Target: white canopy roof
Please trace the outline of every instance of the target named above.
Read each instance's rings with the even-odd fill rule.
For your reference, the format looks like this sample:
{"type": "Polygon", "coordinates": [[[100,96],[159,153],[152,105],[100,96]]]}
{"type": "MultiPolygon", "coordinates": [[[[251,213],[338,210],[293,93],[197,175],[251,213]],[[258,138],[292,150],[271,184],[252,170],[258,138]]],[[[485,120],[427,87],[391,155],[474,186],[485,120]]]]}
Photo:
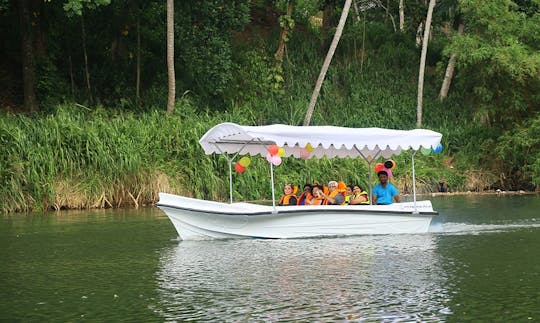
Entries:
{"type": "Polygon", "coordinates": [[[199,141],[206,154],[223,153],[245,155],[245,154],[266,156],[269,146],[274,144],[285,149],[285,156],[301,157],[301,153],[308,143],[314,148],[309,157],[336,157],[340,158],[349,157],[361,157],[369,160],[381,156],[385,158],[400,154],[402,150],[418,150],[422,147],[427,148],[436,148],[440,142],[442,135],[436,132],[424,129],[404,130],[397,130],[377,128],[351,128],[331,126],[293,126],[280,124],[263,126],[243,126],[232,123],[221,123],[209,130],[199,141]]]}

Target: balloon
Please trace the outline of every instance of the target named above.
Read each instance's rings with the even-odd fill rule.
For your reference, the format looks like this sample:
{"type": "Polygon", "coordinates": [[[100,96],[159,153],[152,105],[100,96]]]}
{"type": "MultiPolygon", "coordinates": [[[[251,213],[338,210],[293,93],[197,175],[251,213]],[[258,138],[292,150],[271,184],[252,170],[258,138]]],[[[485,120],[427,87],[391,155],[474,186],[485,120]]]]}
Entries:
{"type": "Polygon", "coordinates": [[[235,163],[235,170],[239,173],[243,173],[245,171],[245,167],[244,167],[238,163],[235,163]]]}
{"type": "Polygon", "coordinates": [[[310,152],[305,148],[300,151],[300,157],[303,159],[309,159],[310,155],[310,152]]]}
{"type": "Polygon", "coordinates": [[[238,162],[238,164],[240,164],[243,168],[244,166],[244,168],[249,166],[251,161],[249,157],[245,156],[241,158],[238,162]]]}
{"type": "Polygon", "coordinates": [[[273,155],[273,156],[278,154],[279,148],[277,145],[273,144],[272,146],[271,144],[268,150],[271,155],[273,155]]]}
{"type": "Polygon", "coordinates": [[[270,152],[268,153],[267,153],[266,157],[267,161],[271,163],[272,161],[272,157],[273,157],[270,152]]]}
{"type": "Polygon", "coordinates": [[[384,166],[385,168],[393,170],[395,168],[396,164],[396,162],[392,160],[387,160],[384,164],[384,166]]]}
{"type": "Polygon", "coordinates": [[[311,144],[308,142],[305,147],[305,148],[308,152],[312,152],[314,150],[311,144]]]}
{"type": "Polygon", "coordinates": [[[280,157],[276,155],[277,156],[272,156],[272,164],[275,166],[279,166],[282,162],[282,161],[281,157],[280,157]]]}
{"type": "Polygon", "coordinates": [[[432,150],[430,148],[426,148],[422,147],[420,150],[421,153],[426,156],[430,154],[432,150]]]}
{"type": "Polygon", "coordinates": [[[285,149],[282,147],[281,146],[278,150],[277,156],[278,155],[279,157],[283,157],[285,154],[285,149]]]}
{"type": "Polygon", "coordinates": [[[439,143],[435,149],[432,148],[431,150],[435,153],[437,153],[437,154],[442,152],[443,148],[442,144],[439,143]]]}
{"type": "Polygon", "coordinates": [[[386,168],[382,169],[387,172],[388,176],[388,178],[392,178],[393,175],[391,169],[386,168]]]}
{"type": "Polygon", "coordinates": [[[375,172],[377,173],[382,170],[384,169],[384,165],[381,163],[377,163],[375,166],[375,172]]]}

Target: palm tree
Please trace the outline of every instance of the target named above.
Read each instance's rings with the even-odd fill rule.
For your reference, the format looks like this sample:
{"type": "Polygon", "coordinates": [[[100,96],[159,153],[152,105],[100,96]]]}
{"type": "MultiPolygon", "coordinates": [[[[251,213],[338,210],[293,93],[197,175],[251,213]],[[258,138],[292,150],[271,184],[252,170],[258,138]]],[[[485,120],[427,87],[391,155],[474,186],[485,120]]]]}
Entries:
{"type": "Polygon", "coordinates": [[[425,64],[427,53],[427,48],[429,39],[429,35],[431,27],[432,14],[437,0],[430,0],[426,19],[426,23],[424,31],[423,43],[422,48],[420,64],[418,84],[418,93],[417,116],[417,128],[421,128],[422,120],[423,89],[424,77],[425,64]]]}
{"type": "Polygon", "coordinates": [[[324,62],[313,92],[304,121],[303,126],[309,126],[310,122],[313,112],[321,87],[335,51],[343,30],[348,14],[351,4],[351,0],[346,0],[344,6],[335,34],[326,57],[324,62]]]}
{"type": "Polygon", "coordinates": [[[175,92],[175,81],[174,58],[174,0],[167,0],[167,55],[168,77],[168,96],[167,113],[172,114],[174,110],[175,92]]]}

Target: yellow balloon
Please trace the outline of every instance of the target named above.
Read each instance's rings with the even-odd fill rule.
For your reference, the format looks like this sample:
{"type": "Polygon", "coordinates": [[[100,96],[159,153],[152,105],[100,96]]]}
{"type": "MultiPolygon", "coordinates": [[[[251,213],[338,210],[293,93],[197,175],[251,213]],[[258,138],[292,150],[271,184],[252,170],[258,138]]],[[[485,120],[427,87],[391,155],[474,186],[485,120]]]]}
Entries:
{"type": "Polygon", "coordinates": [[[278,154],[276,154],[280,157],[283,157],[285,154],[285,149],[282,147],[280,147],[278,151],[278,154]]]}
{"type": "Polygon", "coordinates": [[[238,164],[239,164],[243,167],[245,167],[249,166],[249,165],[251,161],[249,157],[245,156],[241,158],[238,162],[238,164]]]}
{"type": "Polygon", "coordinates": [[[310,143],[308,142],[305,147],[305,148],[308,152],[312,152],[314,149],[310,143]]]}

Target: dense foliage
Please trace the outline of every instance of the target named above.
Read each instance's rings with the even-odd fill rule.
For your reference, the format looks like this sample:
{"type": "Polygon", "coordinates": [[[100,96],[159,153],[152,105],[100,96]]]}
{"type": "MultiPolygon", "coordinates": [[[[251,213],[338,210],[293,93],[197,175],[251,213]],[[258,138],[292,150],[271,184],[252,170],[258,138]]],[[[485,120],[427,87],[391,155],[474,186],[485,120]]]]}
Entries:
{"type": "MultiPolygon", "coordinates": [[[[89,1],[71,0],[64,3],[34,1],[0,2],[0,183],[0,212],[46,208],[109,207],[126,203],[141,204],[155,202],[157,192],[162,190],[213,199],[228,198],[227,162],[221,157],[203,155],[197,139],[215,123],[226,121],[248,124],[301,124],[333,30],[320,17],[339,17],[341,1],[294,1],[292,16],[286,15],[287,1],[256,1],[210,0],[193,3],[177,0],[175,13],[177,90],[178,97],[174,115],[165,115],[167,84],[165,56],[165,3],[150,1],[89,1]],[[23,115],[23,78],[21,74],[21,18],[18,10],[26,2],[32,11],[33,45],[39,113],[23,115]],[[290,28],[286,37],[286,51],[281,65],[276,61],[275,55],[284,25],[290,28]],[[140,95],[136,88],[137,69],[141,74],[140,95]]],[[[435,191],[439,180],[444,177],[452,190],[517,189],[535,190],[540,185],[540,74],[538,1],[440,1],[436,8],[432,39],[428,51],[423,126],[443,133],[443,154],[416,157],[417,179],[421,192],[435,191]],[[457,53],[457,69],[448,98],[440,102],[438,94],[449,56],[457,53]],[[465,22],[465,33],[459,36],[454,29],[459,22],[465,22]]],[[[405,2],[408,9],[403,32],[395,29],[399,1],[388,1],[389,7],[382,8],[369,1],[358,1],[359,12],[352,11],[321,91],[312,120],[315,125],[329,124],[352,127],[384,127],[406,129],[415,128],[419,52],[415,37],[427,9],[422,1],[405,2]]],[[[276,171],[276,186],[286,182],[325,182],[332,178],[367,185],[368,171],[364,162],[352,160],[286,160],[276,171]]],[[[255,158],[246,173],[235,175],[234,186],[236,199],[269,199],[268,167],[264,159],[255,158]]],[[[399,155],[395,181],[403,192],[411,189],[410,154],[399,155]]]]}

